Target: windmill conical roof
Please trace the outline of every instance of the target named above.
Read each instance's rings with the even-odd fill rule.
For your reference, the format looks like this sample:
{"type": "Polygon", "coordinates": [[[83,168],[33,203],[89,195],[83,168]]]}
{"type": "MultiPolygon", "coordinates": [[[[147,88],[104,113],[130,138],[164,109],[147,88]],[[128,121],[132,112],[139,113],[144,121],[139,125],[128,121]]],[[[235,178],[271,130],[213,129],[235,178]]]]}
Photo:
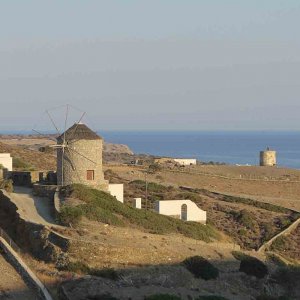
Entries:
{"type": "Polygon", "coordinates": [[[65,131],[65,133],[61,134],[57,139],[58,141],[62,141],[64,138],[64,134],[65,136],[66,141],[75,140],[97,140],[102,139],[102,138],[84,124],[80,123],[75,123],[75,124],[65,131]]]}

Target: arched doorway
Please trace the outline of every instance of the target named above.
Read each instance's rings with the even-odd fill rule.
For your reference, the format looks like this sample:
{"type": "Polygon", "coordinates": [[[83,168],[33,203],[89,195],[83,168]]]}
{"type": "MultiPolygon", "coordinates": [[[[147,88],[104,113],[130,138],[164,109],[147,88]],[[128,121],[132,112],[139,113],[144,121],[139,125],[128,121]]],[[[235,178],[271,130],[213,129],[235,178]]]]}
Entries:
{"type": "Polygon", "coordinates": [[[181,219],[185,221],[187,221],[187,206],[186,204],[182,204],[181,209],[181,219]]]}

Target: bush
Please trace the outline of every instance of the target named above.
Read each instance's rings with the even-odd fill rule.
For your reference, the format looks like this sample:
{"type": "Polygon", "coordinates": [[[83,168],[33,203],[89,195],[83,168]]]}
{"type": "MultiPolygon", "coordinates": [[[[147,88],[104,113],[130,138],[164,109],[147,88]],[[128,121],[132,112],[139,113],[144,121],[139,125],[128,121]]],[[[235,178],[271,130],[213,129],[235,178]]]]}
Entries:
{"type": "Polygon", "coordinates": [[[13,160],[13,168],[16,169],[27,171],[32,171],[34,170],[33,166],[32,166],[26,162],[21,159],[22,158],[14,157],[13,160]]]}
{"type": "Polygon", "coordinates": [[[148,170],[150,173],[154,173],[160,171],[161,171],[162,168],[161,165],[157,164],[159,163],[155,163],[150,165],[149,164],[148,170]]]}
{"type": "Polygon", "coordinates": [[[194,300],[228,300],[228,299],[221,296],[210,295],[208,296],[200,296],[194,300]]]}
{"type": "Polygon", "coordinates": [[[79,207],[75,207],[63,206],[61,209],[61,210],[58,217],[59,221],[62,225],[68,226],[70,225],[74,226],[78,225],[81,220],[83,213],[82,209],[79,207]]]}
{"type": "Polygon", "coordinates": [[[247,275],[254,276],[261,279],[262,278],[264,278],[268,273],[268,269],[266,265],[261,261],[256,258],[249,256],[247,256],[241,260],[240,267],[239,271],[242,272],[246,273],[247,275]]]}
{"type": "Polygon", "coordinates": [[[119,299],[114,297],[110,294],[107,293],[105,294],[95,296],[91,296],[87,299],[92,300],[117,300],[119,299]]]}
{"type": "Polygon", "coordinates": [[[168,294],[157,294],[149,296],[148,296],[143,299],[147,300],[180,300],[181,298],[177,296],[168,294]]]}
{"type": "Polygon", "coordinates": [[[289,300],[290,298],[283,296],[278,297],[267,295],[261,295],[257,297],[256,300],[289,300]]]}
{"type": "Polygon", "coordinates": [[[267,253],[267,256],[268,260],[272,262],[276,265],[280,267],[286,267],[287,265],[280,257],[273,253],[267,253]]]}
{"type": "Polygon", "coordinates": [[[272,279],[276,281],[279,285],[283,286],[289,294],[292,294],[294,290],[298,288],[299,287],[300,277],[300,268],[299,266],[296,266],[292,267],[284,267],[280,268],[272,275],[272,279]]]}
{"type": "Polygon", "coordinates": [[[102,269],[91,269],[89,272],[89,274],[94,276],[106,278],[113,280],[118,280],[119,278],[119,276],[117,272],[112,268],[106,268],[102,269]]]}
{"type": "Polygon", "coordinates": [[[273,251],[283,251],[287,249],[288,247],[289,242],[287,237],[286,237],[282,235],[283,236],[280,236],[276,239],[275,240],[271,245],[270,249],[273,251]]]}
{"type": "MultiPolygon", "coordinates": [[[[148,192],[153,192],[160,193],[168,191],[173,188],[169,187],[153,182],[148,182],[147,187],[148,188],[148,192]]],[[[144,190],[146,189],[146,182],[142,180],[135,180],[128,183],[131,185],[133,185],[138,188],[144,190]]]]}
{"type": "Polygon", "coordinates": [[[248,257],[250,257],[242,252],[238,251],[232,251],[231,253],[235,259],[239,260],[240,261],[247,258],[248,257]]]}
{"type": "Polygon", "coordinates": [[[234,216],[237,221],[244,226],[249,229],[253,229],[254,225],[255,227],[256,222],[253,215],[249,212],[246,210],[241,210],[241,211],[235,214],[234,216]]]}
{"type": "Polygon", "coordinates": [[[201,278],[205,280],[216,279],[219,275],[219,270],[215,267],[206,259],[200,256],[195,256],[193,257],[187,258],[183,263],[188,270],[197,278],[201,278]]]}
{"type": "Polygon", "coordinates": [[[89,266],[82,262],[78,261],[74,262],[68,262],[68,264],[60,268],[60,270],[68,271],[70,272],[84,274],[88,274],[93,276],[105,278],[113,280],[118,280],[119,276],[117,272],[112,268],[108,268],[100,269],[90,268],[89,266]]]}
{"type": "Polygon", "coordinates": [[[291,213],[291,210],[283,207],[268,203],[266,203],[251,199],[243,198],[232,196],[224,195],[220,200],[232,203],[240,203],[264,209],[270,211],[281,213],[291,213]]]}
{"type": "Polygon", "coordinates": [[[13,182],[10,178],[9,180],[4,180],[0,181],[0,189],[3,189],[8,192],[13,192],[14,188],[13,187],[13,182]]]}
{"type": "Polygon", "coordinates": [[[75,262],[69,262],[63,269],[63,270],[75,273],[88,274],[90,270],[90,269],[86,264],[82,262],[77,261],[75,262]]]}

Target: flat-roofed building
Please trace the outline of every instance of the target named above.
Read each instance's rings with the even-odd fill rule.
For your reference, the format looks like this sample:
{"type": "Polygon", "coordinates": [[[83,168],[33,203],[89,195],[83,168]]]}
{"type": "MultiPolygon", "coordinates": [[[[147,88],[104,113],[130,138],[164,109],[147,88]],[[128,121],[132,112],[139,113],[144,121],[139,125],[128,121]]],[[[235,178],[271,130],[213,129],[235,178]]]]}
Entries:
{"type": "Polygon", "coordinates": [[[11,153],[0,153],[0,165],[3,165],[1,166],[9,171],[12,171],[13,167],[13,160],[10,154],[11,153]]]}

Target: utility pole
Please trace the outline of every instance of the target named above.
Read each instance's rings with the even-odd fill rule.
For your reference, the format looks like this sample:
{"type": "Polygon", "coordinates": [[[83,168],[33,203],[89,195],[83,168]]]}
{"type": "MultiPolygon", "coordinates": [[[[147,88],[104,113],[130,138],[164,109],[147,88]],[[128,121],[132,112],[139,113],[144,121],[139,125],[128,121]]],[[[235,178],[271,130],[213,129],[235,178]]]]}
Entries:
{"type": "Polygon", "coordinates": [[[145,208],[147,211],[148,207],[148,185],[147,174],[148,174],[146,170],[145,175],[145,197],[146,201],[145,204],[145,208]]]}

